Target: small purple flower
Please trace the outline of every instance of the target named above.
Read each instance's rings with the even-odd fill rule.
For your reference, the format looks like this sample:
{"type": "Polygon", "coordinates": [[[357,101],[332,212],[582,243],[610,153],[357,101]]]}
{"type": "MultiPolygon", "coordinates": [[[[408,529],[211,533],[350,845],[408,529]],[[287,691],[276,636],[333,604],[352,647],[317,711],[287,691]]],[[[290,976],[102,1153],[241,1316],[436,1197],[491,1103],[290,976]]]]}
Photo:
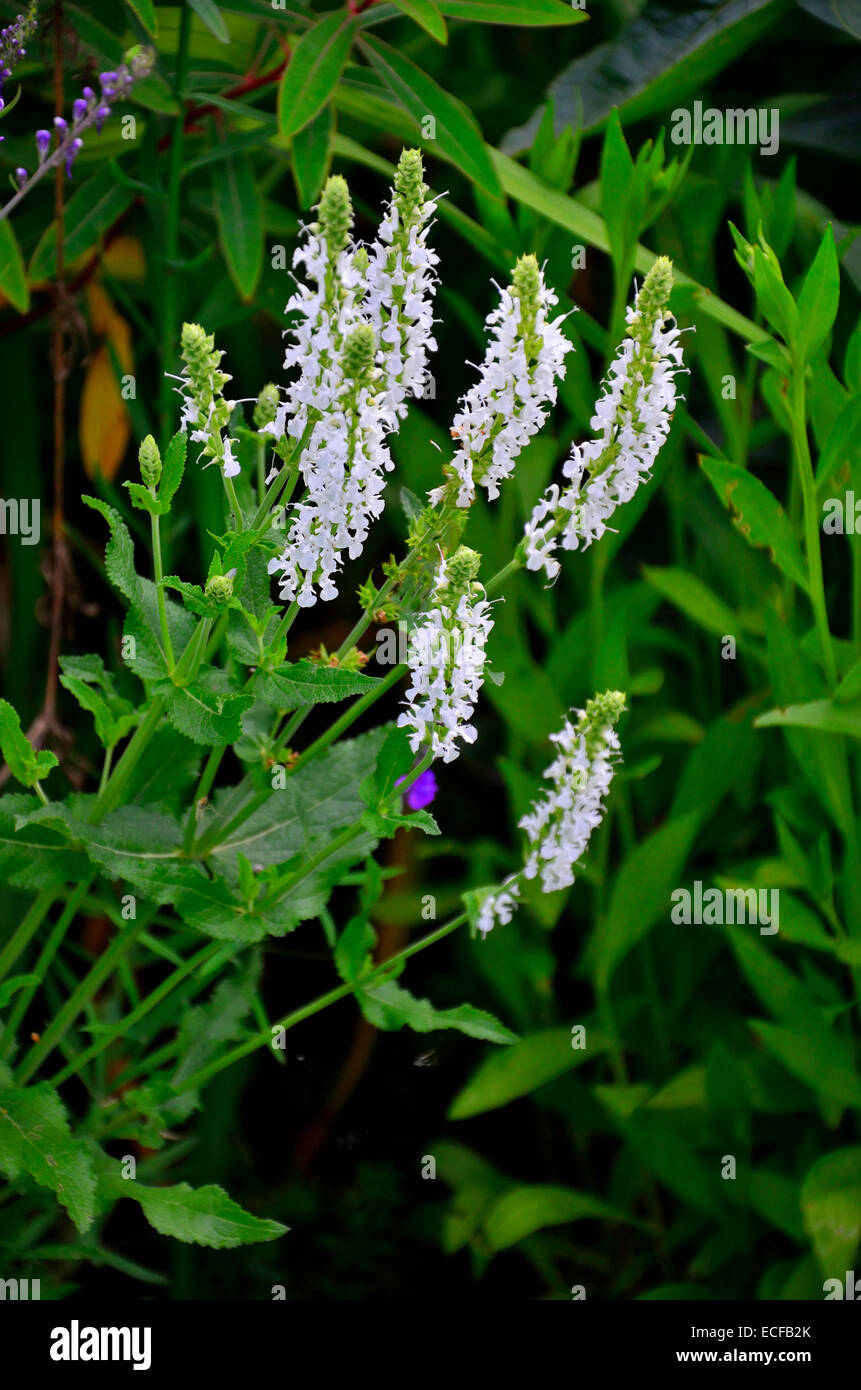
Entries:
{"type": "Polygon", "coordinates": [[[77,98],[73,104],[73,118],[75,122],[80,121],[86,115],[88,108],[87,101],[82,98],[77,98]]]}
{"type": "Polygon", "coordinates": [[[46,157],[51,143],[51,134],[49,130],[41,129],[36,132],[35,139],[40,162],[46,157]]]}
{"type": "Polygon", "coordinates": [[[83,140],[79,137],[72,140],[69,145],[65,158],[65,165],[67,177],[71,178],[71,167],[73,162],[83,145],[83,140]]]}
{"type": "Polygon", "coordinates": [[[26,181],[28,176],[26,168],[22,167],[16,168],[14,176],[19,185],[23,185],[26,181]]]}
{"type": "MultiPolygon", "coordinates": [[[[433,802],[437,793],[438,787],[434,773],[431,769],[427,769],[419,776],[405,792],[405,800],[407,809],[411,811],[417,811],[425,808],[433,802]]],[[[407,779],[403,777],[396,782],[396,786],[407,779]]]]}
{"type": "Polygon", "coordinates": [[[82,94],[88,103],[95,100],[95,92],[91,87],[85,86],[82,91],[82,94]]]}
{"type": "Polygon", "coordinates": [[[97,130],[100,135],[102,129],[103,121],[111,114],[111,110],[109,106],[104,103],[97,108],[96,117],[97,130]]]}
{"type": "Polygon", "coordinates": [[[55,116],[53,123],[58,133],[60,140],[64,137],[68,129],[68,123],[62,116],[55,116]]]}

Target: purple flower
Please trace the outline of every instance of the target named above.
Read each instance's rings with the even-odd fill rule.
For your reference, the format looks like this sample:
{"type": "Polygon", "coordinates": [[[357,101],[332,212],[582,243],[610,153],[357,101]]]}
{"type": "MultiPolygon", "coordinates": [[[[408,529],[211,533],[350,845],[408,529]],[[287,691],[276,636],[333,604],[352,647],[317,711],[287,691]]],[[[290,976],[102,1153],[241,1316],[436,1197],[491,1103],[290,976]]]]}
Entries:
{"type": "MultiPolygon", "coordinates": [[[[431,769],[427,769],[419,776],[405,792],[405,800],[407,809],[411,811],[417,811],[425,808],[434,801],[438,788],[434,773],[431,769]]],[[[403,777],[396,782],[396,786],[407,779],[403,777]]]]}
{"type": "Polygon", "coordinates": [[[87,101],[82,98],[77,98],[73,104],[73,118],[75,122],[80,121],[87,112],[88,108],[87,101]]]}
{"type": "Polygon", "coordinates": [[[95,92],[91,87],[85,86],[82,91],[83,96],[87,102],[91,102],[95,100],[95,92]]]}
{"type": "Polygon", "coordinates": [[[41,129],[36,132],[35,139],[40,162],[45,158],[50,147],[51,141],[51,134],[49,130],[41,129]]]}
{"type": "Polygon", "coordinates": [[[67,177],[71,178],[71,167],[74,160],[82,147],[84,142],[81,138],[75,138],[70,142],[65,157],[65,165],[67,177]]]}
{"type": "Polygon", "coordinates": [[[64,137],[68,129],[68,123],[62,116],[55,116],[53,123],[58,133],[60,140],[64,137]]]}
{"type": "Polygon", "coordinates": [[[19,185],[27,181],[27,170],[23,167],[18,167],[15,171],[15,178],[19,185]]]}

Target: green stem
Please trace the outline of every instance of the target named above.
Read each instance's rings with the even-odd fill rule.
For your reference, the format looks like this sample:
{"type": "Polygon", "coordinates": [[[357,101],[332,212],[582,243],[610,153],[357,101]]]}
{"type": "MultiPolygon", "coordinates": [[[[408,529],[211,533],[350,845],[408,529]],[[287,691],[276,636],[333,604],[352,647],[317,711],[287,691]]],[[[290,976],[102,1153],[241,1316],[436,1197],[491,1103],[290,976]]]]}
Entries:
{"type": "Polygon", "coordinates": [[[836,663],[826,608],[820,541],[819,518],[815,482],[807,434],[805,389],[803,364],[795,362],[793,373],[791,412],[793,445],[802,489],[806,554],[810,586],[810,594],[828,686],[833,692],[838,682],[836,663]]]}
{"type": "Polygon", "coordinates": [[[165,702],[161,697],[155,697],[143,720],[133,735],[107,783],[98,796],[90,820],[90,824],[97,824],[118,804],[133,771],[144,751],[162,716],[165,702]]]}
{"type": "Polygon", "coordinates": [[[133,944],[138,933],[147,925],[143,919],[138,923],[133,923],[115,937],[62,1006],[37,1044],[29,1050],[15,1074],[16,1084],[23,1085],[32,1077],[44,1060],[61,1040],[79,1013],[87,1004],[133,944]]]}
{"type": "Polygon", "coordinates": [[[165,998],[189,975],[222,950],[222,943],[209,943],[174,971],[127,1015],[116,1023],[109,1033],[102,1035],[88,1048],[77,1056],[59,1072],[51,1078],[49,1084],[55,1088],[75,1074],[133,1027],[165,998]]]}
{"type": "Polygon", "coordinates": [[[222,470],[223,480],[229,503],[235,519],[236,529],[243,530],[243,519],[232,477],[227,476],[222,470]]]}
{"type": "Polygon", "coordinates": [[[160,536],[160,516],[151,513],[151,528],[153,564],[159,619],[163,645],[169,674],[174,671],[175,661],[168,623],[165,595],[163,585],[163,572],[160,536]]]}
{"type": "MultiPolygon", "coordinates": [[[[342,984],[291,1013],[279,1022],[259,1032],[181,1082],[175,1089],[178,1093],[197,1088],[220,1072],[264,1045],[271,1044],[274,1029],[287,1031],[306,1019],[353,993],[353,984],[342,984]]],[[[376,969],[361,980],[365,989],[390,973],[393,967],[451,934],[468,920],[468,914],[464,912],[451,921],[385,961],[376,969]]]]}
{"type": "Polygon", "coordinates": [[[52,888],[40,892],[3,948],[0,952],[0,981],[4,978],[11,966],[26,947],[38,930],[56,898],[56,890],[52,888]]]}
{"type": "Polygon", "coordinates": [[[48,970],[96,875],[92,874],[75,888],[34,965],[32,973],[38,977],[32,984],[20,992],[0,1038],[0,1054],[5,1057],[17,1029],[48,970]]]}

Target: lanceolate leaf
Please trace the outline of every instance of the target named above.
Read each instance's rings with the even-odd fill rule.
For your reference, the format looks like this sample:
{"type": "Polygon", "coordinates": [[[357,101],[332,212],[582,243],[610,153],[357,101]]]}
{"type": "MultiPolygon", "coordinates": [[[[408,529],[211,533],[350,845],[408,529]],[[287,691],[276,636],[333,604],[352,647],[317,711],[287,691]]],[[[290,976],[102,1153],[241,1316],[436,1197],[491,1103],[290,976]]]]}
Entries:
{"type": "Polygon", "coordinates": [[[316,202],[327,173],[331,151],[331,138],[334,126],[334,114],[331,106],[326,106],[300,131],[294,136],[292,156],[293,172],[300,204],[303,209],[309,208],[316,202]]]}
{"type": "Polygon", "coordinates": [[[432,0],[392,0],[396,7],[415,22],[440,43],[445,44],[448,36],[444,18],[437,4],[432,0]]]}
{"type": "Polygon", "coordinates": [[[317,113],[328,100],[340,76],[350,50],[354,28],[353,23],[343,10],[336,10],[324,17],[302,36],[293,51],[279,90],[278,109],[280,132],[285,138],[301,130],[317,113]]]}
{"type": "Polygon", "coordinates": [[[751,545],[767,547],[772,561],[797,585],[807,592],[809,584],[805,562],[791,524],[778,500],[758,478],[745,469],[720,460],[701,458],[700,465],[723,503],[730,509],[735,527],[751,545]]]}
{"type": "Polygon", "coordinates": [[[588,16],[584,11],[570,6],[563,0],[436,0],[438,7],[443,14],[452,18],[470,21],[535,27],[553,25],[568,25],[586,20],[588,16]]]}
{"type": "Polygon", "coordinates": [[[466,175],[492,194],[502,196],[499,181],[487,155],[481,134],[471,114],[424,72],[400,53],[374,36],[366,34],[360,42],[371,63],[422,130],[428,118],[433,119],[435,134],[429,148],[435,140],[466,175]]]}
{"type": "Polygon", "coordinates": [[[0,291],[19,312],[25,312],[29,306],[29,289],[22,256],[9,217],[0,221],[0,291]]]}
{"type": "Polygon", "coordinates": [[[215,167],[212,183],[213,199],[222,249],[231,276],[241,297],[247,300],[253,297],[262,271],[264,247],[263,204],[250,160],[246,156],[239,154],[227,158],[215,167]]]}
{"type": "Polygon", "coordinates": [[[195,1189],[184,1183],[172,1186],[156,1187],[117,1177],[106,1177],[102,1179],[103,1189],[114,1198],[128,1197],[138,1202],[148,1222],[160,1233],[184,1242],[219,1249],[226,1249],[275,1239],[285,1234],[289,1228],[276,1221],[260,1219],[246,1212],[217,1185],[209,1185],[195,1189]]]}

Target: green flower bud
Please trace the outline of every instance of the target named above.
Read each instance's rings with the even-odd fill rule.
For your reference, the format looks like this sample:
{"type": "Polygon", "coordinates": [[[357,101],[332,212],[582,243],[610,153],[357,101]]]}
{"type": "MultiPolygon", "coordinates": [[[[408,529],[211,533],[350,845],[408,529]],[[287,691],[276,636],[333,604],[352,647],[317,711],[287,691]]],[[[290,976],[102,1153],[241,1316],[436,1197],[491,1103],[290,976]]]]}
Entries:
{"type": "Polygon", "coordinates": [[[254,409],[253,416],[254,425],[258,430],[275,419],[278,406],[280,402],[280,396],[277,386],[273,383],[267,383],[260,391],[257,402],[254,409]]]}
{"type": "Polygon", "coordinates": [[[651,328],[666,306],[673,284],[672,262],[669,258],[662,256],[657,258],[649,270],[638,295],[637,304],[638,316],[643,324],[651,328]]]}
{"type": "Polygon", "coordinates": [[[541,344],[539,338],[534,334],[541,286],[541,273],[536,255],[530,254],[519,257],[513,274],[511,289],[512,295],[520,302],[520,334],[524,342],[527,358],[536,356],[541,344]]]}
{"type": "Polygon", "coordinates": [[[353,214],[348,185],[343,176],[333,175],[326,181],[318,209],[318,224],[320,232],[327,242],[328,253],[331,258],[346,247],[353,222],[353,214]]]}
{"type": "Polygon", "coordinates": [[[352,331],[345,341],[343,351],[343,369],[345,377],[361,384],[366,384],[373,368],[376,345],[373,328],[368,324],[361,324],[352,331]]]}
{"type": "Polygon", "coordinates": [[[208,580],[205,587],[205,594],[206,598],[220,605],[227,604],[233,595],[233,575],[224,575],[214,574],[208,580]]]}
{"type": "Polygon", "coordinates": [[[403,150],[398,163],[394,184],[395,192],[395,203],[402,223],[408,220],[412,212],[420,207],[425,201],[428,190],[423,177],[424,171],[421,151],[416,148],[403,150]]]}
{"type": "Polygon", "coordinates": [[[462,594],[470,591],[478,576],[481,562],[481,555],[470,547],[460,546],[448,560],[446,568],[446,587],[453,605],[462,594]]]}
{"type": "Polygon", "coordinates": [[[154,490],[159,482],[162,470],[162,463],[159,450],[152,435],[147,435],[139,447],[139,463],[142,480],[147,487],[154,490]]]}
{"type": "Polygon", "coordinates": [[[607,729],[615,725],[625,709],[625,694],[618,691],[606,691],[587,701],[584,713],[580,721],[580,727],[585,736],[587,750],[591,758],[604,743],[604,736],[607,729]]]}

